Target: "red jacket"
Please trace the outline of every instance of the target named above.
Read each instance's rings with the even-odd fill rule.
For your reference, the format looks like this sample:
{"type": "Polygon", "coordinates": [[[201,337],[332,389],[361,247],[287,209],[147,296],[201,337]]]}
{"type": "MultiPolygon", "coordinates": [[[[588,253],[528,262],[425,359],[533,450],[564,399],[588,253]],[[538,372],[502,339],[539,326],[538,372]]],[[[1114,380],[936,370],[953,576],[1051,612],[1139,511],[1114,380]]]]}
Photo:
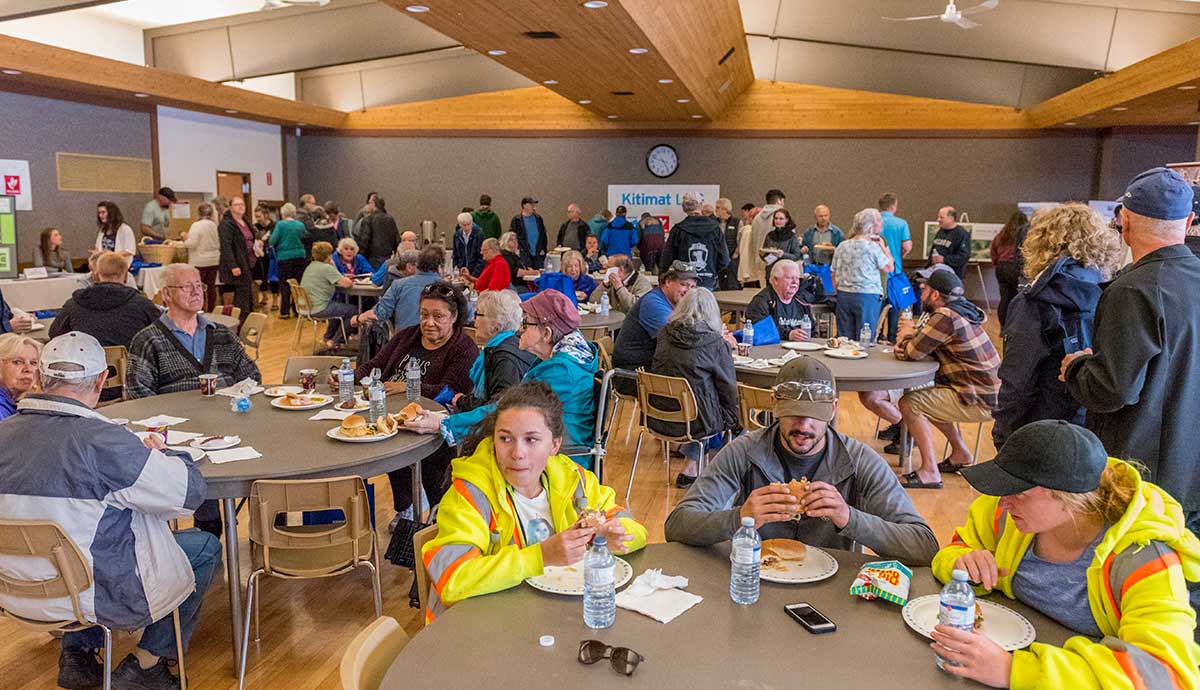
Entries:
{"type": "Polygon", "coordinates": [[[509,288],[511,284],[509,267],[503,256],[498,255],[488,262],[476,282],[476,290],[480,292],[488,290],[500,290],[509,288]]]}

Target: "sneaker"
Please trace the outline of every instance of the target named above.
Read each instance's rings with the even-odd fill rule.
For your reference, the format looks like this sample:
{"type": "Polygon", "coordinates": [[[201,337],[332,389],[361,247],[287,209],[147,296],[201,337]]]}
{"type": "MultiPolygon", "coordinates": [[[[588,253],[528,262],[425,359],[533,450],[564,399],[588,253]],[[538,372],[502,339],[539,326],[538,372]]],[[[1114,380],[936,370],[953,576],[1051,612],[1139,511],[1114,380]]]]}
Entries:
{"type": "Polygon", "coordinates": [[[402,514],[396,514],[391,520],[388,525],[388,533],[394,533],[399,523],[402,518],[402,514]]]}
{"type": "Polygon", "coordinates": [[[116,668],[112,673],[112,689],[117,690],[180,690],[180,680],[169,672],[167,658],[160,658],[156,664],[148,669],[142,669],[137,659],[133,654],[129,654],[116,668]]]}
{"type": "Polygon", "coordinates": [[[70,690],[85,690],[101,687],[103,683],[103,667],[93,650],[61,649],[59,661],[58,686],[70,690]]]}
{"type": "MultiPolygon", "coordinates": [[[[884,447],[883,452],[886,454],[899,455],[900,451],[899,441],[895,440],[884,447]]],[[[913,447],[913,441],[910,439],[907,445],[909,454],[911,454],[913,447]]]]}
{"type": "Polygon", "coordinates": [[[693,485],[696,480],[696,477],[687,475],[682,473],[679,473],[676,478],[675,483],[676,488],[686,489],[693,485]]]}
{"type": "Polygon", "coordinates": [[[899,436],[900,424],[897,423],[880,430],[876,435],[876,438],[880,440],[897,441],[899,436]]]}

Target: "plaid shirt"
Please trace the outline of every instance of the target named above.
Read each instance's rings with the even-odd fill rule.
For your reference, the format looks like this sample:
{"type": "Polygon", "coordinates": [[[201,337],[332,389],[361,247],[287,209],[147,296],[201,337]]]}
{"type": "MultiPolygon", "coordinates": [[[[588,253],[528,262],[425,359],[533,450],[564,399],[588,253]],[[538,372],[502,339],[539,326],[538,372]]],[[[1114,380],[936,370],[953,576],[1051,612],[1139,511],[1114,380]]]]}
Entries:
{"type": "Polygon", "coordinates": [[[928,315],[928,318],[917,324],[915,333],[901,337],[895,350],[896,358],[904,360],[919,360],[931,355],[937,359],[940,365],[935,377],[935,384],[953,387],[964,404],[984,406],[990,410],[996,408],[1000,382],[997,374],[1000,363],[999,356],[983,327],[968,320],[958,313],[943,307],[928,315]]]}

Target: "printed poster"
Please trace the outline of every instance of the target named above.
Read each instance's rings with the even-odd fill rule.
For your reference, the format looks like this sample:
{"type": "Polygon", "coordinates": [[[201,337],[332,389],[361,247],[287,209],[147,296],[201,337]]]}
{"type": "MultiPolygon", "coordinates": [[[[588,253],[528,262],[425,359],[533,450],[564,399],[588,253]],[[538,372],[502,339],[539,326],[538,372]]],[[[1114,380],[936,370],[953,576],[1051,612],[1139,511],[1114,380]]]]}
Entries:
{"type": "Polygon", "coordinates": [[[27,160],[0,159],[0,181],[3,185],[0,189],[0,195],[6,195],[15,197],[16,211],[32,211],[32,193],[29,164],[27,160]]]}
{"type": "Polygon", "coordinates": [[[637,223],[643,213],[649,213],[662,221],[664,229],[668,234],[671,226],[685,217],[680,204],[684,194],[690,192],[698,196],[703,203],[713,204],[720,196],[720,185],[710,185],[620,184],[608,186],[608,199],[607,208],[615,213],[617,206],[626,205],[628,220],[632,223],[637,223]]]}
{"type": "MultiPolygon", "coordinates": [[[[991,263],[990,246],[993,240],[1003,227],[1003,224],[995,223],[982,223],[962,222],[958,224],[971,235],[971,255],[969,261],[979,263],[991,263]]],[[[940,227],[936,221],[927,221],[924,227],[924,256],[928,256],[933,240],[940,227]]]]}

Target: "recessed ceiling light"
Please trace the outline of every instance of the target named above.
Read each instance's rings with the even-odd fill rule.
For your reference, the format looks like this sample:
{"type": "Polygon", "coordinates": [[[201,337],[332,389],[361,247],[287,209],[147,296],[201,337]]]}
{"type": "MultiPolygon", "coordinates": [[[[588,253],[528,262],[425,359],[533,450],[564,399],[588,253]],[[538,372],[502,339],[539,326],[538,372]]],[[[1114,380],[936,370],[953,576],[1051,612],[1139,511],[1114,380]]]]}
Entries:
{"type": "Polygon", "coordinates": [[[659,79],[658,82],[660,84],[670,84],[674,82],[674,80],[669,78],[664,78],[666,79],[659,79]]]}
{"type": "Polygon", "coordinates": [[[147,98],[149,94],[143,93],[134,93],[135,98],[147,98]]]}
{"type": "Polygon", "coordinates": [[[407,12],[414,13],[423,13],[428,12],[430,8],[426,6],[422,5],[410,5],[405,8],[407,12]]]}
{"type": "Polygon", "coordinates": [[[694,119],[701,119],[703,116],[699,114],[693,114],[691,117],[694,119]]]}
{"type": "Polygon", "coordinates": [[[1121,112],[1129,110],[1129,108],[1127,107],[1115,107],[1111,109],[1115,112],[1121,112]]]}
{"type": "Polygon", "coordinates": [[[1198,88],[1196,85],[1185,85],[1177,87],[1179,91],[1187,91],[1194,90],[1198,88]]]}
{"type": "Polygon", "coordinates": [[[507,51],[499,49],[488,50],[486,54],[493,56],[501,56],[506,55],[507,51]]]}
{"type": "Polygon", "coordinates": [[[549,79],[542,82],[545,85],[554,85],[558,84],[558,81],[553,79],[549,79]]]}
{"type": "Polygon", "coordinates": [[[3,74],[10,75],[19,75],[23,73],[19,70],[9,69],[2,70],[3,74]]]}
{"type": "Polygon", "coordinates": [[[618,119],[618,115],[614,114],[611,114],[606,117],[609,119],[618,119]]]}
{"type": "Polygon", "coordinates": [[[639,55],[644,54],[650,51],[646,48],[637,47],[631,48],[628,52],[632,54],[639,55]]]}
{"type": "Polygon", "coordinates": [[[583,7],[590,9],[598,9],[603,8],[608,6],[608,2],[601,0],[589,0],[582,3],[583,7]]]}
{"type": "Polygon", "coordinates": [[[1186,123],[1189,125],[1200,125],[1200,121],[1193,121],[1186,123]]]}
{"type": "Polygon", "coordinates": [[[592,100],[586,99],[582,99],[584,100],[579,100],[578,103],[582,105],[587,105],[592,103],[592,100]]]}
{"type": "Polygon", "coordinates": [[[304,122],[297,122],[296,124],[299,126],[305,126],[308,124],[304,122]]]}
{"type": "Polygon", "coordinates": [[[685,104],[690,102],[690,99],[686,98],[681,98],[676,100],[677,103],[685,104]]]}
{"type": "Polygon", "coordinates": [[[225,109],[225,113],[232,114],[236,114],[240,111],[233,109],[225,109]]]}
{"type": "Polygon", "coordinates": [[[1075,122],[1066,122],[1065,121],[1064,126],[1075,126],[1078,124],[1075,122]]]}

